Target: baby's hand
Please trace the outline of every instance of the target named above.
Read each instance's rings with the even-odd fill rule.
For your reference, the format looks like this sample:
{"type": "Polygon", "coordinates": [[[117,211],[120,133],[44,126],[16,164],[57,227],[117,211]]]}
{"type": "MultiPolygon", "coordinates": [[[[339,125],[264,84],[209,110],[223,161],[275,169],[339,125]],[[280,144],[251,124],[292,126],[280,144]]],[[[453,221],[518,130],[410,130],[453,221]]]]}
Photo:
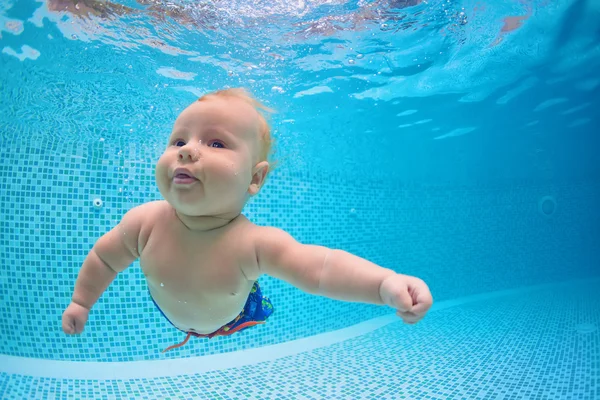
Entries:
{"type": "Polygon", "coordinates": [[[73,302],[72,301],[64,312],[62,318],[62,327],[63,331],[67,334],[80,334],[83,330],[88,318],[89,310],[82,306],[73,302]]]}
{"type": "Polygon", "coordinates": [[[414,324],[423,318],[432,305],[433,301],[431,294],[428,287],[423,280],[415,277],[400,274],[396,274],[385,279],[381,285],[380,290],[380,295],[382,300],[385,304],[397,309],[397,315],[401,317],[406,324],[414,324]]]}

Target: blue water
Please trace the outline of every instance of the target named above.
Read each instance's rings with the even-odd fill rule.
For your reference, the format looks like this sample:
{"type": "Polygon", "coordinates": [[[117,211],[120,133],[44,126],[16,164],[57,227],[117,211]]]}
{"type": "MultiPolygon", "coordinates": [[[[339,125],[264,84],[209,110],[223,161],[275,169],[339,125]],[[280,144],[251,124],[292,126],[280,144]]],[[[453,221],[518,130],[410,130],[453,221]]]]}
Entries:
{"type": "Polygon", "coordinates": [[[600,164],[597,160],[600,98],[600,1],[509,1],[499,4],[468,1],[431,1],[406,7],[368,1],[216,1],[139,4],[132,0],[116,3],[0,0],[0,223],[0,399],[113,399],[117,398],[270,399],[600,399],[600,279],[600,164]],[[284,282],[263,275],[261,285],[277,310],[268,323],[226,338],[190,341],[187,346],[162,355],[160,350],[183,339],[154,308],[137,261],[117,278],[93,309],[83,335],[67,338],[59,323],[82,261],[94,242],[135,205],[161,198],[153,180],[154,167],[179,112],[203,93],[226,87],[244,86],[277,112],[271,116],[278,167],[260,194],[243,211],[255,224],[281,227],[303,242],[343,249],[401,273],[418,276],[427,281],[436,302],[428,316],[416,326],[403,325],[390,308],[344,302],[308,295],[284,282]]]}

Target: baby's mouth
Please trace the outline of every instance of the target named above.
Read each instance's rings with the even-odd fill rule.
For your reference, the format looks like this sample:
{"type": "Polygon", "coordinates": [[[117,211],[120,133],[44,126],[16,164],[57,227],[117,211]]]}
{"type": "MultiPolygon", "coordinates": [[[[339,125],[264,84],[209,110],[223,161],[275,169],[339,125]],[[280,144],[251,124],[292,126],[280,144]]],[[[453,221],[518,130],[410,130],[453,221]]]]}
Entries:
{"type": "Polygon", "coordinates": [[[190,173],[182,171],[178,171],[176,170],[173,177],[173,182],[177,184],[188,184],[196,182],[198,179],[191,175],[190,173]]]}

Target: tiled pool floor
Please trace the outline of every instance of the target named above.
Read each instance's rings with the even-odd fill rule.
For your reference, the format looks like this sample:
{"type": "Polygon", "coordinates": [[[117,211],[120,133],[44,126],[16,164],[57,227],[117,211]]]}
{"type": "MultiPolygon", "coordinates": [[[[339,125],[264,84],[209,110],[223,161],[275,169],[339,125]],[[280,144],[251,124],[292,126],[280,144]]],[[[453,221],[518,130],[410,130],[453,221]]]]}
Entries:
{"type": "Polygon", "coordinates": [[[79,365],[79,375],[64,364],[36,364],[36,360],[0,356],[0,399],[347,399],[600,399],[600,279],[515,290],[438,303],[426,319],[414,326],[408,326],[390,316],[326,335],[240,353],[231,353],[223,360],[204,358],[148,362],[144,365],[132,363],[114,363],[113,376],[128,376],[124,379],[106,378],[112,363],[79,365]],[[32,372],[26,375],[28,365],[32,372]]]}

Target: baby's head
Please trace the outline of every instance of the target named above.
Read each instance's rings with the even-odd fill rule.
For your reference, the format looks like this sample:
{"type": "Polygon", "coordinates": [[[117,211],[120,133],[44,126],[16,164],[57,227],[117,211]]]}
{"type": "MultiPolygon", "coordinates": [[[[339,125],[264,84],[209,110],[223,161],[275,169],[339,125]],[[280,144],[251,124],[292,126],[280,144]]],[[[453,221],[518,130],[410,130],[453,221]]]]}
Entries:
{"type": "MultiPolygon", "coordinates": [[[[201,102],[206,102],[212,99],[236,100],[245,103],[255,109],[258,126],[258,134],[259,146],[257,155],[258,157],[258,162],[263,161],[267,161],[271,154],[273,141],[270,127],[262,112],[272,113],[274,111],[271,108],[267,107],[255,98],[243,88],[230,88],[209,93],[201,97],[196,101],[201,102]]],[[[267,173],[268,174],[272,169],[272,164],[271,167],[267,173]]]]}
{"type": "Polygon", "coordinates": [[[216,91],[203,96],[188,107],[178,116],[166,149],[157,164],[156,171],[157,184],[162,195],[179,213],[189,216],[208,216],[226,218],[237,216],[249,198],[257,194],[264,183],[270,168],[268,160],[272,145],[269,125],[260,111],[270,111],[242,88],[216,91]]]}

